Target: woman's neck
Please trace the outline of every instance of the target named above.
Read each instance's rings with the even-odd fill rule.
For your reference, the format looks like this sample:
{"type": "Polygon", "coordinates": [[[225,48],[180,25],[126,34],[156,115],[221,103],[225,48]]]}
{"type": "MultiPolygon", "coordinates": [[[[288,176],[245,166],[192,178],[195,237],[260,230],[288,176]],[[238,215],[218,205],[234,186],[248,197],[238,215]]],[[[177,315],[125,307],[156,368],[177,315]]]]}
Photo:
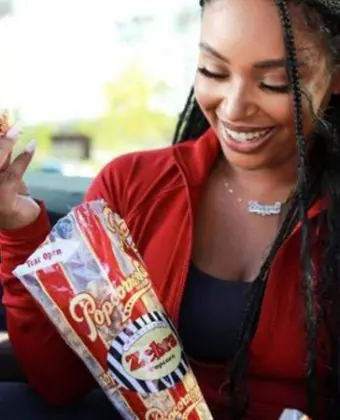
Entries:
{"type": "Polygon", "coordinates": [[[296,158],[292,158],[290,161],[286,161],[274,168],[264,168],[251,170],[243,168],[234,167],[224,160],[219,163],[219,170],[225,182],[234,190],[235,194],[240,194],[246,199],[257,200],[267,202],[284,201],[293,191],[296,185],[297,179],[297,163],[296,158]]]}

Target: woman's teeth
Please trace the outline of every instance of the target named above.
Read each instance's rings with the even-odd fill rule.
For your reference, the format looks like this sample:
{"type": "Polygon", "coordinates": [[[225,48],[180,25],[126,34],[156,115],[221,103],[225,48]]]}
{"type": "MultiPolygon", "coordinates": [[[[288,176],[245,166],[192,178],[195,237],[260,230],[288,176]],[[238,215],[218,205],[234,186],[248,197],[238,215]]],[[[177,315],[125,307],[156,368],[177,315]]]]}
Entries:
{"type": "Polygon", "coordinates": [[[271,128],[264,129],[264,130],[253,132],[237,132],[225,127],[226,126],[222,126],[222,130],[224,135],[227,135],[234,140],[238,142],[250,142],[256,140],[261,137],[267,134],[271,129],[271,128]]]}

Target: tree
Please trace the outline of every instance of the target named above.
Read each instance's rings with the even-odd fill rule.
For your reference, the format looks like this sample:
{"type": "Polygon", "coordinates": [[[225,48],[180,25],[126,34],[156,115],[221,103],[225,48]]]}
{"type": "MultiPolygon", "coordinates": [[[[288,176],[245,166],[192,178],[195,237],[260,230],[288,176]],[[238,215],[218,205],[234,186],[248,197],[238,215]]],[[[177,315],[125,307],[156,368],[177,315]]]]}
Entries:
{"type": "Polygon", "coordinates": [[[161,110],[155,110],[151,105],[151,99],[156,96],[165,95],[169,92],[169,88],[164,82],[159,82],[151,83],[144,72],[137,63],[131,63],[117,81],[109,83],[105,87],[105,91],[107,102],[107,109],[104,115],[95,121],[90,122],[81,122],[77,124],[77,129],[94,138],[96,148],[115,149],[141,147],[148,147],[153,145],[169,143],[174,128],[175,120],[175,116],[167,114],[161,110]]]}
{"type": "Polygon", "coordinates": [[[25,127],[22,141],[20,147],[34,137],[38,143],[36,164],[51,154],[51,141],[52,135],[58,132],[79,133],[89,136],[92,140],[92,149],[96,150],[96,155],[102,154],[106,160],[118,154],[131,150],[154,147],[164,144],[169,144],[174,130],[176,116],[170,115],[161,110],[155,109],[151,106],[152,98],[166,98],[170,88],[163,82],[157,81],[153,83],[149,80],[145,73],[137,63],[130,63],[119,79],[106,85],[104,89],[107,104],[106,111],[101,117],[91,120],[71,121],[66,124],[53,124],[45,123],[34,126],[25,127]]]}

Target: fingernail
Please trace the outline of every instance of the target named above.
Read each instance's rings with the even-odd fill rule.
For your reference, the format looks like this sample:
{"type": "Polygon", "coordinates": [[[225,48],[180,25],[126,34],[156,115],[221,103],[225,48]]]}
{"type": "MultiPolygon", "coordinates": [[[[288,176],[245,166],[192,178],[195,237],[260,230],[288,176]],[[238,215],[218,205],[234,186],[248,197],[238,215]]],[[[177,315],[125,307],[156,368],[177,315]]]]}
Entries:
{"type": "Polygon", "coordinates": [[[27,145],[24,150],[25,150],[26,153],[33,154],[35,152],[36,146],[36,140],[34,139],[30,141],[27,145]]]}
{"type": "Polygon", "coordinates": [[[17,125],[15,125],[11,127],[6,134],[6,137],[15,142],[16,141],[17,141],[21,133],[21,128],[17,125]]]}

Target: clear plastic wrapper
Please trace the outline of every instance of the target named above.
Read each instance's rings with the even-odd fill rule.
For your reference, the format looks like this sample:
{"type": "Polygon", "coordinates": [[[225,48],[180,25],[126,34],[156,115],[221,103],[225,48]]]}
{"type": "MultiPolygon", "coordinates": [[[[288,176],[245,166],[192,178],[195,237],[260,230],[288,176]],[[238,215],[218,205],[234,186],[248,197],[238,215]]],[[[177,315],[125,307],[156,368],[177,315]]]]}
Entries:
{"type": "Polygon", "coordinates": [[[285,409],[281,416],[279,420],[311,420],[309,417],[297,410],[293,409],[285,409]]]}
{"type": "Polygon", "coordinates": [[[175,419],[212,419],[211,415],[183,351],[175,328],[165,312],[157,297],[148,274],[135,246],[124,220],[110,210],[103,200],[83,204],[74,209],[64,218],[58,222],[44,242],[23,265],[19,266],[14,272],[42,307],[70,347],[78,354],[124,419],[168,420],[175,419]]]}

